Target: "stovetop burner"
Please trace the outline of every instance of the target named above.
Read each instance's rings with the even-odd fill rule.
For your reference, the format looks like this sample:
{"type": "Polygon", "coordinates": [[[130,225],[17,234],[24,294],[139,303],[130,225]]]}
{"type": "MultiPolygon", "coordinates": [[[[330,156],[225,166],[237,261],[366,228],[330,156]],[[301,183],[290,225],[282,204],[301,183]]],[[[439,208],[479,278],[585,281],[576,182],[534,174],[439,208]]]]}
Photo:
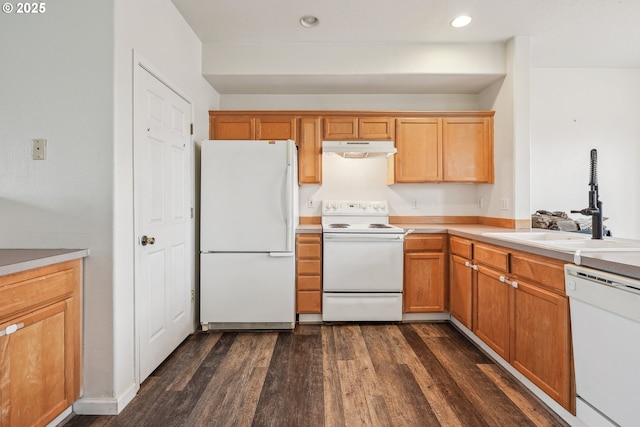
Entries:
{"type": "Polygon", "coordinates": [[[353,233],[360,238],[363,235],[385,235],[404,234],[404,229],[389,224],[389,204],[385,201],[334,201],[322,200],[322,220],[323,232],[329,234],[348,234],[353,233]]]}

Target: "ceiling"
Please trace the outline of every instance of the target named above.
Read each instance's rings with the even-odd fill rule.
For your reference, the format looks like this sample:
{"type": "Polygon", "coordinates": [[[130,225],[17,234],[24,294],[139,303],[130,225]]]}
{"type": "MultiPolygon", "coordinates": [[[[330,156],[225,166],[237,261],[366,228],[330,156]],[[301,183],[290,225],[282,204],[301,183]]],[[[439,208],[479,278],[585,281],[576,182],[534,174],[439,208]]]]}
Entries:
{"type": "MultiPolygon", "coordinates": [[[[318,44],[329,43],[433,44],[462,43],[503,43],[515,36],[531,36],[531,65],[535,67],[640,68],[640,0],[171,0],[203,43],[236,43],[271,44],[304,43],[318,44]],[[462,14],[470,15],[474,20],[467,27],[455,29],[450,26],[451,19],[462,14]],[[298,22],[303,15],[315,15],[320,22],[316,28],[305,28],[298,22]]],[[[346,76],[309,73],[304,75],[228,75],[208,79],[219,93],[317,93],[320,86],[325,93],[414,93],[443,92],[435,89],[433,79],[420,86],[420,78],[408,79],[400,74],[346,76]]],[[[467,94],[476,91],[488,82],[473,76],[475,80],[463,81],[465,76],[456,76],[457,84],[466,85],[467,94]]],[[[438,76],[445,82],[447,76],[438,76]]]]}

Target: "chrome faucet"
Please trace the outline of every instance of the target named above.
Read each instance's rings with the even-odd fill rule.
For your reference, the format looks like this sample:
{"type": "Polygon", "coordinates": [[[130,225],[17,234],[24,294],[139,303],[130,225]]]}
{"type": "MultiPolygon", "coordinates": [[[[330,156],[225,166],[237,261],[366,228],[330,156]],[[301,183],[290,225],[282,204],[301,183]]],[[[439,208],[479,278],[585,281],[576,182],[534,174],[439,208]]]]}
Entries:
{"type": "Polygon", "coordinates": [[[591,168],[590,169],[590,180],[589,184],[590,188],[589,195],[589,207],[581,210],[571,210],[571,213],[579,213],[583,215],[592,217],[592,239],[603,239],[603,226],[602,203],[599,199],[597,177],[597,150],[592,148],[590,155],[591,160],[590,161],[591,168]]]}

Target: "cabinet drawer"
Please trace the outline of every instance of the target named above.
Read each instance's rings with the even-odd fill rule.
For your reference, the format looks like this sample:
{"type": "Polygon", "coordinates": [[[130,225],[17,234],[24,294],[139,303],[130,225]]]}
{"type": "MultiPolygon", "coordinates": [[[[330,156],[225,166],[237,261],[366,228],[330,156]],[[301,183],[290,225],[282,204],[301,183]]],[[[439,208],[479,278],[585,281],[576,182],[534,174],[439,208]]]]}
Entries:
{"type": "Polygon", "coordinates": [[[321,313],[322,293],[319,291],[297,291],[297,313],[308,313],[317,314],[321,313]]]}
{"type": "Polygon", "coordinates": [[[297,256],[299,260],[306,259],[317,259],[317,260],[321,259],[321,248],[320,244],[316,243],[305,243],[299,242],[297,248],[297,256]]]}
{"type": "Polygon", "coordinates": [[[473,258],[475,262],[494,267],[501,270],[501,271],[508,272],[509,264],[509,253],[506,251],[494,246],[476,243],[474,249],[474,254],[473,258]]]}
{"type": "Polygon", "coordinates": [[[320,275],[322,268],[320,260],[297,260],[297,275],[320,275]]]}
{"type": "Polygon", "coordinates": [[[445,236],[438,234],[410,234],[405,237],[404,247],[406,252],[424,251],[441,252],[445,251],[445,236]]]}
{"type": "Polygon", "coordinates": [[[74,289],[73,270],[69,269],[37,277],[33,277],[28,279],[0,287],[0,300],[2,303],[0,306],[0,318],[47,302],[65,298],[73,293],[74,289]]]}
{"type": "Polygon", "coordinates": [[[473,259],[473,245],[472,241],[462,238],[454,236],[450,236],[450,250],[452,254],[458,255],[464,258],[469,259],[473,259]]]}
{"type": "Polygon", "coordinates": [[[511,253],[511,273],[519,278],[524,278],[547,287],[560,291],[564,294],[565,289],[564,282],[564,262],[551,259],[518,252],[511,253]]]}
{"type": "Polygon", "coordinates": [[[321,291],[321,276],[317,275],[318,276],[302,276],[298,275],[296,280],[296,284],[297,290],[302,291],[302,290],[306,291],[310,291],[312,290],[317,291],[321,291]]]}

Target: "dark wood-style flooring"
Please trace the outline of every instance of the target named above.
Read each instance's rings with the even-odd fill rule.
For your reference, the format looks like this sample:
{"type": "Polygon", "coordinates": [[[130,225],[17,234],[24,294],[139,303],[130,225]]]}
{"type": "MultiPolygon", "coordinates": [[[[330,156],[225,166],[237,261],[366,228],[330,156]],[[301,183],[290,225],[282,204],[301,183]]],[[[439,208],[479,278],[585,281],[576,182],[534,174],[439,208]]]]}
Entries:
{"type": "Polygon", "coordinates": [[[448,323],[426,323],[398,324],[378,324],[299,325],[293,332],[199,332],[192,335],[143,383],[138,394],[119,416],[72,416],[64,427],[141,426],[414,426],[504,426],[513,427],[566,425],[506,372],[472,344],[448,323]]]}

